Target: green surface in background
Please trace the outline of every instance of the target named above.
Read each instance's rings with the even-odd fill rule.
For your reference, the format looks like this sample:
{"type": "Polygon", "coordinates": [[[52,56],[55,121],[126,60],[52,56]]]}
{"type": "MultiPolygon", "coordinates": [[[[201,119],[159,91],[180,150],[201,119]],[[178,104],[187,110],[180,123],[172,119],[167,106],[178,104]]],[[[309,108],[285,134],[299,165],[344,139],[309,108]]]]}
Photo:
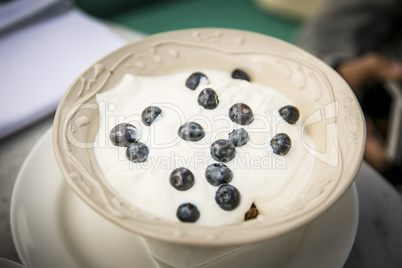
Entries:
{"type": "Polygon", "coordinates": [[[259,10],[252,0],[178,0],[174,1],[159,1],[133,6],[123,11],[102,17],[111,22],[131,28],[147,34],[151,34],[180,29],[207,27],[229,28],[252,31],[272,36],[288,42],[294,43],[300,24],[272,14],[266,14],[259,10]]]}

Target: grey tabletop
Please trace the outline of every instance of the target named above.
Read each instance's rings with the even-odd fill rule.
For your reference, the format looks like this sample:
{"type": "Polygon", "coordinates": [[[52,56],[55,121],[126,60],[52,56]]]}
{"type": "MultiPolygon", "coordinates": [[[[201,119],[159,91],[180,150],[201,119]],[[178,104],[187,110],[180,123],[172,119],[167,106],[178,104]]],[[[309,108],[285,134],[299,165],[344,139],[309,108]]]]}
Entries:
{"type": "MultiPolygon", "coordinates": [[[[363,267],[402,267],[402,214],[402,195],[371,167],[367,163],[363,162],[356,179],[359,204],[359,221],[357,235],[351,252],[344,266],[356,268],[363,267]]],[[[46,118],[30,126],[7,138],[0,141],[0,191],[1,195],[0,210],[0,257],[20,262],[19,257],[14,246],[10,228],[10,203],[13,187],[20,168],[31,149],[37,141],[52,125],[53,115],[50,115],[46,118]]]]}

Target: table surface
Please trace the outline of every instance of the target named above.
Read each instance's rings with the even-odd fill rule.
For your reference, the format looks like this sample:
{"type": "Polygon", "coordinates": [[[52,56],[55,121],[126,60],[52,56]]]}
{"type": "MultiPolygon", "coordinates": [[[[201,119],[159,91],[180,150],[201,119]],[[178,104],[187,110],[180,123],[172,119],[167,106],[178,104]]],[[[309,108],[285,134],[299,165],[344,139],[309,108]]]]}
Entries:
{"type": "MultiPolygon", "coordinates": [[[[116,23],[148,34],[181,28],[208,27],[221,27],[251,30],[277,37],[286,41],[292,42],[299,28],[299,24],[273,16],[267,16],[253,10],[250,1],[235,0],[238,5],[229,0],[214,1],[214,10],[209,10],[208,5],[212,4],[212,0],[203,1],[172,1],[178,3],[169,5],[161,4],[156,7],[147,7],[137,10],[129,10],[104,18],[111,22],[116,23]],[[247,10],[254,13],[252,23],[241,17],[242,11],[247,10]],[[224,8],[229,6],[225,19],[219,18],[224,8]],[[205,20],[205,15],[209,11],[211,20],[205,20]],[[194,13],[188,13],[189,10],[198,10],[194,13]],[[177,20],[168,20],[174,16],[177,20]],[[150,23],[156,20],[160,23],[150,23]],[[188,22],[184,26],[183,21],[188,22]]],[[[364,267],[402,267],[402,201],[401,194],[364,161],[356,179],[359,203],[359,224],[355,242],[349,257],[344,267],[351,267],[355,268],[364,267]]],[[[0,141],[0,258],[7,258],[18,262],[19,258],[13,243],[9,221],[11,196],[13,187],[20,168],[29,152],[40,137],[51,127],[53,120],[53,114],[9,137],[0,141]]]]}

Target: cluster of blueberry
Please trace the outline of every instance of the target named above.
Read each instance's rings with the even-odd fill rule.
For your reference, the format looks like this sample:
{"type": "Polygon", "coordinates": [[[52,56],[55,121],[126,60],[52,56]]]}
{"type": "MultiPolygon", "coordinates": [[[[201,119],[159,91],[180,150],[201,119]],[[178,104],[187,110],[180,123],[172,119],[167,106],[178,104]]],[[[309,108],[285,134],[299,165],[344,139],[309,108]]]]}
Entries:
{"type": "MultiPolygon", "coordinates": [[[[213,159],[219,162],[209,165],[206,169],[205,175],[206,179],[211,185],[219,187],[216,192],[215,199],[218,205],[224,210],[230,211],[236,208],[240,202],[240,193],[235,187],[229,184],[233,177],[233,172],[224,164],[232,160],[235,156],[236,152],[236,147],[244,146],[249,140],[249,136],[247,131],[243,128],[239,128],[228,134],[228,139],[220,139],[213,142],[210,148],[210,152],[213,159]]],[[[110,138],[113,144],[117,146],[127,146],[126,154],[128,159],[133,162],[138,163],[146,161],[149,153],[148,147],[143,143],[139,142],[138,134],[134,125],[123,123],[114,127],[110,134],[110,138]]],[[[170,175],[170,183],[176,190],[183,191],[190,189],[196,181],[193,174],[188,168],[180,167],[173,170],[170,175]]],[[[248,125],[252,123],[254,119],[253,111],[249,106],[243,103],[236,103],[229,108],[229,118],[234,122],[241,125],[248,125]]],[[[201,125],[195,122],[187,122],[180,126],[177,133],[180,138],[187,141],[199,141],[205,136],[205,132],[201,125]]],[[[194,204],[188,203],[184,203],[179,206],[176,213],[177,218],[183,222],[194,222],[198,220],[200,215],[198,208],[194,204]]],[[[286,133],[278,133],[271,139],[270,144],[275,154],[280,155],[286,155],[291,147],[291,139],[286,133]]],[[[207,109],[215,109],[219,103],[219,99],[217,93],[211,88],[205,88],[200,93],[197,100],[199,105],[207,109]]],[[[281,108],[279,112],[283,119],[290,124],[296,123],[299,118],[299,112],[296,107],[288,105],[281,108]]],[[[194,90],[201,84],[207,84],[209,80],[205,74],[196,72],[188,77],[185,84],[189,89],[194,90]]],[[[145,109],[142,113],[142,121],[146,126],[150,126],[162,111],[159,107],[151,106],[145,109]]],[[[232,78],[250,81],[249,76],[242,70],[237,69],[232,72],[232,78]]]]}
{"type": "MultiPolygon", "coordinates": [[[[221,163],[214,163],[208,166],[205,173],[206,180],[213,186],[219,186],[215,196],[216,203],[224,210],[233,210],[239,205],[240,199],[240,193],[235,187],[229,184],[233,176],[233,172],[223,163],[228,162],[235,157],[236,148],[246,144],[249,139],[247,131],[243,128],[239,128],[229,133],[229,139],[220,139],[212,143],[210,150],[212,158],[221,163]]],[[[194,183],[194,177],[190,170],[183,168],[177,168],[170,174],[170,182],[173,187],[180,191],[190,189],[194,183]]],[[[232,121],[242,125],[248,125],[254,120],[253,113],[250,107],[242,103],[235,103],[229,110],[229,116],[232,121]]],[[[183,139],[189,141],[199,141],[206,135],[201,125],[195,122],[187,122],[178,129],[178,135],[183,139]]],[[[217,93],[211,88],[205,88],[200,93],[197,100],[199,105],[209,110],[214,109],[219,105],[219,99],[217,93]]],[[[179,220],[186,222],[194,222],[198,220],[200,213],[197,207],[194,204],[186,203],[179,206],[176,214],[179,220]]],[[[185,84],[189,89],[194,90],[201,84],[208,83],[208,78],[204,73],[196,72],[188,77],[185,84]]],[[[232,78],[250,81],[249,76],[243,71],[238,69],[232,72],[232,78]]]]}
{"type": "MultiPolygon", "coordinates": [[[[117,125],[111,130],[110,135],[110,139],[112,143],[116,146],[123,146],[127,147],[126,151],[126,155],[129,160],[135,163],[143,162],[147,160],[149,153],[149,148],[143,143],[139,141],[139,136],[137,130],[133,125],[126,123],[122,123],[117,125]]],[[[156,118],[160,115],[162,111],[159,107],[153,106],[148,106],[142,113],[142,121],[146,126],[150,126],[156,118]]]]}
{"type": "MultiPolygon", "coordinates": [[[[236,148],[246,144],[249,140],[248,132],[243,128],[239,128],[229,133],[228,139],[220,139],[212,143],[210,150],[212,158],[221,163],[214,163],[208,166],[205,173],[205,177],[210,184],[214,186],[219,186],[215,196],[216,203],[223,209],[229,211],[236,208],[240,201],[240,193],[234,186],[230,185],[233,175],[232,171],[223,163],[231,161],[235,156],[236,148]]],[[[252,109],[246,104],[242,103],[235,103],[229,110],[229,118],[234,122],[241,125],[248,125],[252,123],[254,118],[252,109]]],[[[194,183],[194,177],[190,170],[183,168],[178,168],[171,173],[170,180],[172,186],[179,190],[188,190],[194,183]]],[[[180,127],[177,134],[183,139],[189,141],[197,141],[202,139],[206,135],[202,126],[195,122],[187,122],[180,127]]],[[[278,155],[283,155],[287,154],[291,147],[291,140],[287,134],[283,133],[279,133],[272,138],[270,143],[274,153],[278,155]]],[[[215,91],[211,88],[205,88],[200,93],[197,100],[199,105],[207,109],[215,109],[219,103],[219,98],[215,91]]],[[[177,213],[177,217],[184,222],[194,222],[198,220],[200,213],[196,206],[190,203],[186,203],[179,206],[177,213]]],[[[299,117],[299,112],[297,108],[293,106],[284,106],[278,111],[284,120],[291,124],[296,123],[299,117]]],[[[189,76],[185,83],[187,87],[194,90],[201,84],[208,83],[207,75],[197,72],[189,76]]],[[[248,74],[238,68],[232,72],[232,78],[250,81],[248,74]]]]}

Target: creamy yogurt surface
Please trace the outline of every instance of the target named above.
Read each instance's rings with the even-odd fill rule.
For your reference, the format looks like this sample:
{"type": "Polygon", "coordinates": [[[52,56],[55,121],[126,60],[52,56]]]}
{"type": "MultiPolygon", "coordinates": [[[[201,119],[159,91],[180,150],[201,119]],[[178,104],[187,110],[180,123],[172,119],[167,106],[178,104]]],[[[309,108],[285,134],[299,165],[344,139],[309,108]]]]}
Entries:
{"type": "Polygon", "coordinates": [[[96,159],[108,183],[128,201],[135,206],[159,218],[179,222],[175,212],[182,203],[192,203],[199,209],[200,217],[194,224],[213,226],[244,222],[244,216],[254,201],[260,215],[267,216],[284,207],[298,195],[309,180],[315,163],[315,158],[305,149],[304,144],[312,144],[304,130],[302,119],[303,110],[298,121],[292,125],[283,120],[278,111],[281,107],[294,104],[287,98],[276,90],[257,83],[232,78],[230,73],[214,70],[190,70],[162,76],[134,76],[127,73],[116,87],[96,96],[100,114],[100,125],[94,149],[96,159]],[[207,165],[218,162],[211,157],[210,147],[213,142],[219,139],[228,139],[228,134],[239,127],[248,130],[249,140],[245,145],[236,148],[236,156],[226,164],[234,174],[230,184],[237,188],[241,196],[239,206],[233,210],[227,211],[220,208],[214,198],[218,187],[209,184],[204,175],[207,165]],[[139,141],[147,145],[149,149],[148,159],[141,163],[130,162],[126,156],[126,148],[113,145],[108,137],[111,129],[119,123],[129,123],[135,126],[141,135],[139,141]],[[178,167],[188,168],[195,176],[195,184],[187,191],[179,191],[170,185],[169,178],[171,172],[178,167]],[[254,120],[250,125],[242,126],[231,121],[228,115],[229,108],[236,103],[246,103],[254,112],[254,120]],[[196,122],[204,128],[205,136],[199,141],[185,141],[178,136],[178,128],[186,122],[196,122]],[[284,156],[274,155],[270,142],[272,137],[279,133],[285,133],[291,138],[292,146],[289,152],[284,156]],[[220,99],[216,109],[208,110],[198,104],[197,99],[200,92],[207,87],[214,89],[220,99]],[[141,114],[145,108],[152,105],[162,109],[161,115],[148,127],[141,122],[141,114]],[[186,79],[195,71],[204,73],[208,77],[208,81],[202,81],[194,91],[185,86],[186,79]]]}

